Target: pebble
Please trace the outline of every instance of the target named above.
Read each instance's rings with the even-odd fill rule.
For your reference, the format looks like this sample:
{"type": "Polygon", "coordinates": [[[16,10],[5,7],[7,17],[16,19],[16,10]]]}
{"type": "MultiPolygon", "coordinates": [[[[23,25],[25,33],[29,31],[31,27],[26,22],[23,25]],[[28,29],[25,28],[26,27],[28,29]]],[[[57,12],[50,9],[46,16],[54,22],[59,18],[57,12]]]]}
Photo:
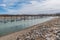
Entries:
{"type": "MultiPolygon", "coordinates": [[[[22,39],[26,40],[35,40],[36,38],[40,38],[40,37],[46,40],[60,40],[60,29],[58,28],[46,27],[48,26],[44,27],[45,26],[41,27],[41,30],[40,28],[32,30],[31,32],[27,32],[25,35],[25,38],[22,39]]],[[[17,38],[17,40],[22,40],[18,38],[17,38]]]]}

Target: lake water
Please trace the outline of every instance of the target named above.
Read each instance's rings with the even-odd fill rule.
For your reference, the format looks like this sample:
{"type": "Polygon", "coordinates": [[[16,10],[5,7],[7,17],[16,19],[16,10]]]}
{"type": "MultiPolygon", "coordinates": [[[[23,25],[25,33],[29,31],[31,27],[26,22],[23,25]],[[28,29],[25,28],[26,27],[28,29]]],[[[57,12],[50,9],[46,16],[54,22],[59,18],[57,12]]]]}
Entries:
{"type": "Polygon", "coordinates": [[[45,22],[54,18],[55,17],[47,17],[38,19],[26,20],[16,21],[5,23],[0,23],[0,36],[1,36],[14,32],[22,30],[28,27],[30,27],[37,24],[45,22]]]}

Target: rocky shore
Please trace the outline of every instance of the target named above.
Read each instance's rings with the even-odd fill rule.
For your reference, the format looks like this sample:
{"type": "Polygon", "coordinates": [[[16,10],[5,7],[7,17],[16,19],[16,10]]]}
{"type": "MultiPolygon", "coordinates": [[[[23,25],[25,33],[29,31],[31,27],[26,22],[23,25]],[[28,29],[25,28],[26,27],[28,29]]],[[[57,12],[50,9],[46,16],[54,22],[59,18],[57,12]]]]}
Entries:
{"type": "Polygon", "coordinates": [[[0,36],[0,40],[60,40],[60,18],[55,18],[51,20],[40,24],[35,25],[31,27],[18,32],[12,33],[12,34],[1,37],[0,36]]]}

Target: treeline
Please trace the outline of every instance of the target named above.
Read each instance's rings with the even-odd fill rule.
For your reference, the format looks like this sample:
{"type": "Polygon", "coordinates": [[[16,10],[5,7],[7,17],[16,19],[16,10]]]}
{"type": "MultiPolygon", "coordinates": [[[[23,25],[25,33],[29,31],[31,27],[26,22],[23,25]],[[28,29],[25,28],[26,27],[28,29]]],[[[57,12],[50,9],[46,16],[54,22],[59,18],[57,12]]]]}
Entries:
{"type": "Polygon", "coordinates": [[[7,14],[3,15],[0,15],[1,16],[6,16],[4,17],[9,16],[18,16],[16,17],[21,16],[60,16],[60,13],[55,13],[57,14],[30,14],[18,15],[5,15],[7,14]]]}

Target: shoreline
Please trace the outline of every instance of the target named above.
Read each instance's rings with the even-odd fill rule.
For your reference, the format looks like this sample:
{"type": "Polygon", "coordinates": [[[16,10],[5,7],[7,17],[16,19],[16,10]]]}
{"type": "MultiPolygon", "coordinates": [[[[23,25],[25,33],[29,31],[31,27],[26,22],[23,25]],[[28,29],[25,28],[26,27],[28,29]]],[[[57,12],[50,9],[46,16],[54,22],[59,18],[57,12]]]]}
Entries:
{"type": "Polygon", "coordinates": [[[16,39],[18,36],[19,35],[25,34],[31,30],[36,29],[37,29],[38,26],[46,25],[47,23],[50,24],[48,23],[55,20],[59,20],[55,18],[53,19],[48,21],[40,24],[35,25],[31,27],[29,27],[23,30],[13,33],[10,34],[5,36],[0,37],[0,40],[16,40],[16,39]]]}

